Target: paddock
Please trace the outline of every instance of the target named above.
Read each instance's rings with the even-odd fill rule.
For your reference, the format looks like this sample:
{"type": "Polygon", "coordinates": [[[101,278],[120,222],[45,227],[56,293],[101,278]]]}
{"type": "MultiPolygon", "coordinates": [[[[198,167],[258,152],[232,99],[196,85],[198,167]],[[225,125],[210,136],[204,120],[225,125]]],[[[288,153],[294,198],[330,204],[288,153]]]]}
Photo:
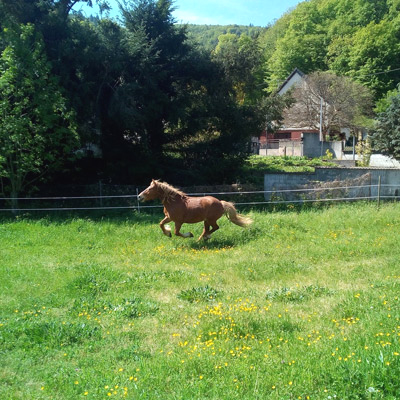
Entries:
{"type": "MultiPolygon", "coordinates": [[[[57,212],[20,214],[17,218],[1,216],[0,229],[1,373],[0,397],[17,399],[134,398],[303,398],[396,398],[399,391],[400,317],[398,261],[400,257],[399,239],[400,207],[397,202],[382,202],[380,207],[374,202],[332,204],[328,207],[267,212],[254,209],[242,211],[255,222],[244,231],[224,220],[208,242],[201,242],[160,235],[158,223],[161,209],[155,209],[155,213],[125,211],[81,216],[57,212]]],[[[193,225],[197,235],[201,233],[202,225],[193,225]]]]}

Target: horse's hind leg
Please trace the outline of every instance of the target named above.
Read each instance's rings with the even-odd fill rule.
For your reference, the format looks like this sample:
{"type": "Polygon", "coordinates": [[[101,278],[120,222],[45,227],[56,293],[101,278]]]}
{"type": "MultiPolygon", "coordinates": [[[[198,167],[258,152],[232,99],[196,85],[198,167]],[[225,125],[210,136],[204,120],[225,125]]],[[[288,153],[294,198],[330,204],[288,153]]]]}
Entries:
{"type": "Polygon", "coordinates": [[[210,236],[213,232],[214,232],[219,229],[219,227],[216,221],[211,222],[210,224],[212,228],[208,233],[209,238],[210,236]]]}
{"type": "Polygon", "coordinates": [[[217,230],[219,229],[219,227],[216,221],[208,222],[210,221],[205,221],[204,224],[204,229],[202,234],[199,238],[199,240],[202,239],[207,240],[211,238],[211,234],[217,230]],[[210,227],[211,225],[212,229],[210,231],[210,227]]]}
{"type": "Polygon", "coordinates": [[[184,233],[180,233],[180,229],[182,225],[183,224],[179,222],[175,222],[175,232],[174,232],[176,236],[185,237],[183,238],[193,237],[193,234],[190,232],[184,233]]]}
{"type": "Polygon", "coordinates": [[[199,242],[202,239],[206,240],[210,238],[209,234],[210,224],[206,221],[204,221],[204,228],[202,233],[198,239],[199,242]]]}

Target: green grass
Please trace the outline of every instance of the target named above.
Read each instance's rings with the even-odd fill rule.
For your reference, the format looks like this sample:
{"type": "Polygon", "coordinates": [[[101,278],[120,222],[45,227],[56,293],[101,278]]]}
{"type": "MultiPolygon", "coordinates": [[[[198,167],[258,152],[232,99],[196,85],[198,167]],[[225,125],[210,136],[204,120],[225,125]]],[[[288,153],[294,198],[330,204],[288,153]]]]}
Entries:
{"type": "Polygon", "coordinates": [[[245,166],[253,171],[253,173],[258,171],[285,172],[310,172],[314,171],[315,167],[322,166],[338,166],[334,163],[320,158],[311,159],[307,157],[293,156],[267,156],[251,155],[246,161],[245,166]]]}
{"type": "MultiPolygon", "coordinates": [[[[255,222],[249,229],[242,229],[222,218],[221,227],[208,242],[163,236],[158,225],[161,215],[132,214],[113,218],[64,218],[60,217],[5,219],[0,223],[0,399],[225,399],[400,399],[400,232],[400,204],[385,204],[378,211],[375,204],[357,204],[297,212],[249,212],[255,222]]],[[[199,224],[190,229],[200,236],[199,224]]]]}

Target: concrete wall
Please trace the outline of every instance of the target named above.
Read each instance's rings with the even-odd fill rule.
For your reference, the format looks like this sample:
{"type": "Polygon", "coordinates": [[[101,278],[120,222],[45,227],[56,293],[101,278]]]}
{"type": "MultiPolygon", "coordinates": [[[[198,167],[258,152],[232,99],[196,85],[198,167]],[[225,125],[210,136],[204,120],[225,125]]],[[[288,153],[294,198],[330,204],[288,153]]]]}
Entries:
{"type": "Polygon", "coordinates": [[[333,158],[341,160],[343,157],[343,147],[341,141],[329,142],[320,142],[318,133],[312,132],[302,132],[302,140],[282,140],[268,142],[266,147],[263,145],[259,150],[259,155],[266,156],[305,156],[311,158],[315,158],[325,156],[328,149],[333,154],[333,158]]]}
{"type": "Polygon", "coordinates": [[[381,195],[383,199],[386,196],[395,196],[400,198],[400,169],[349,168],[316,168],[314,173],[269,173],[264,175],[264,191],[273,193],[265,193],[265,198],[267,201],[276,200],[298,200],[324,198],[348,198],[377,197],[378,193],[378,187],[379,177],[381,178],[381,195]],[[350,186],[367,186],[358,188],[342,189],[350,186]],[[281,192],[285,190],[299,190],[303,190],[299,192],[281,192]],[[305,189],[317,188],[319,191],[310,191],[305,189]]]}
{"type": "Polygon", "coordinates": [[[267,146],[263,146],[259,151],[259,155],[268,156],[303,156],[303,142],[299,140],[277,140],[272,142],[272,141],[267,143],[267,146]]]}
{"type": "Polygon", "coordinates": [[[307,157],[314,158],[318,157],[325,156],[327,149],[333,154],[333,157],[340,160],[343,156],[343,149],[341,141],[327,142],[321,142],[319,139],[319,135],[315,133],[311,133],[303,132],[303,155],[307,157]]]}

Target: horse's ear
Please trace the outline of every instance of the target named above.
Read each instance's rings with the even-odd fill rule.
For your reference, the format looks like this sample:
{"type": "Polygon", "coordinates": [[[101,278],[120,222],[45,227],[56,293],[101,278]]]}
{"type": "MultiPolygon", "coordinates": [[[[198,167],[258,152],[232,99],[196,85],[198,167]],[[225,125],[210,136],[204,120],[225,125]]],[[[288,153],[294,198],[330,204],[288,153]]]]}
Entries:
{"type": "Polygon", "coordinates": [[[152,179],[152,180],[151,184],[155,186],[156,186],[157,182],[156,180],[152,179]]]}

